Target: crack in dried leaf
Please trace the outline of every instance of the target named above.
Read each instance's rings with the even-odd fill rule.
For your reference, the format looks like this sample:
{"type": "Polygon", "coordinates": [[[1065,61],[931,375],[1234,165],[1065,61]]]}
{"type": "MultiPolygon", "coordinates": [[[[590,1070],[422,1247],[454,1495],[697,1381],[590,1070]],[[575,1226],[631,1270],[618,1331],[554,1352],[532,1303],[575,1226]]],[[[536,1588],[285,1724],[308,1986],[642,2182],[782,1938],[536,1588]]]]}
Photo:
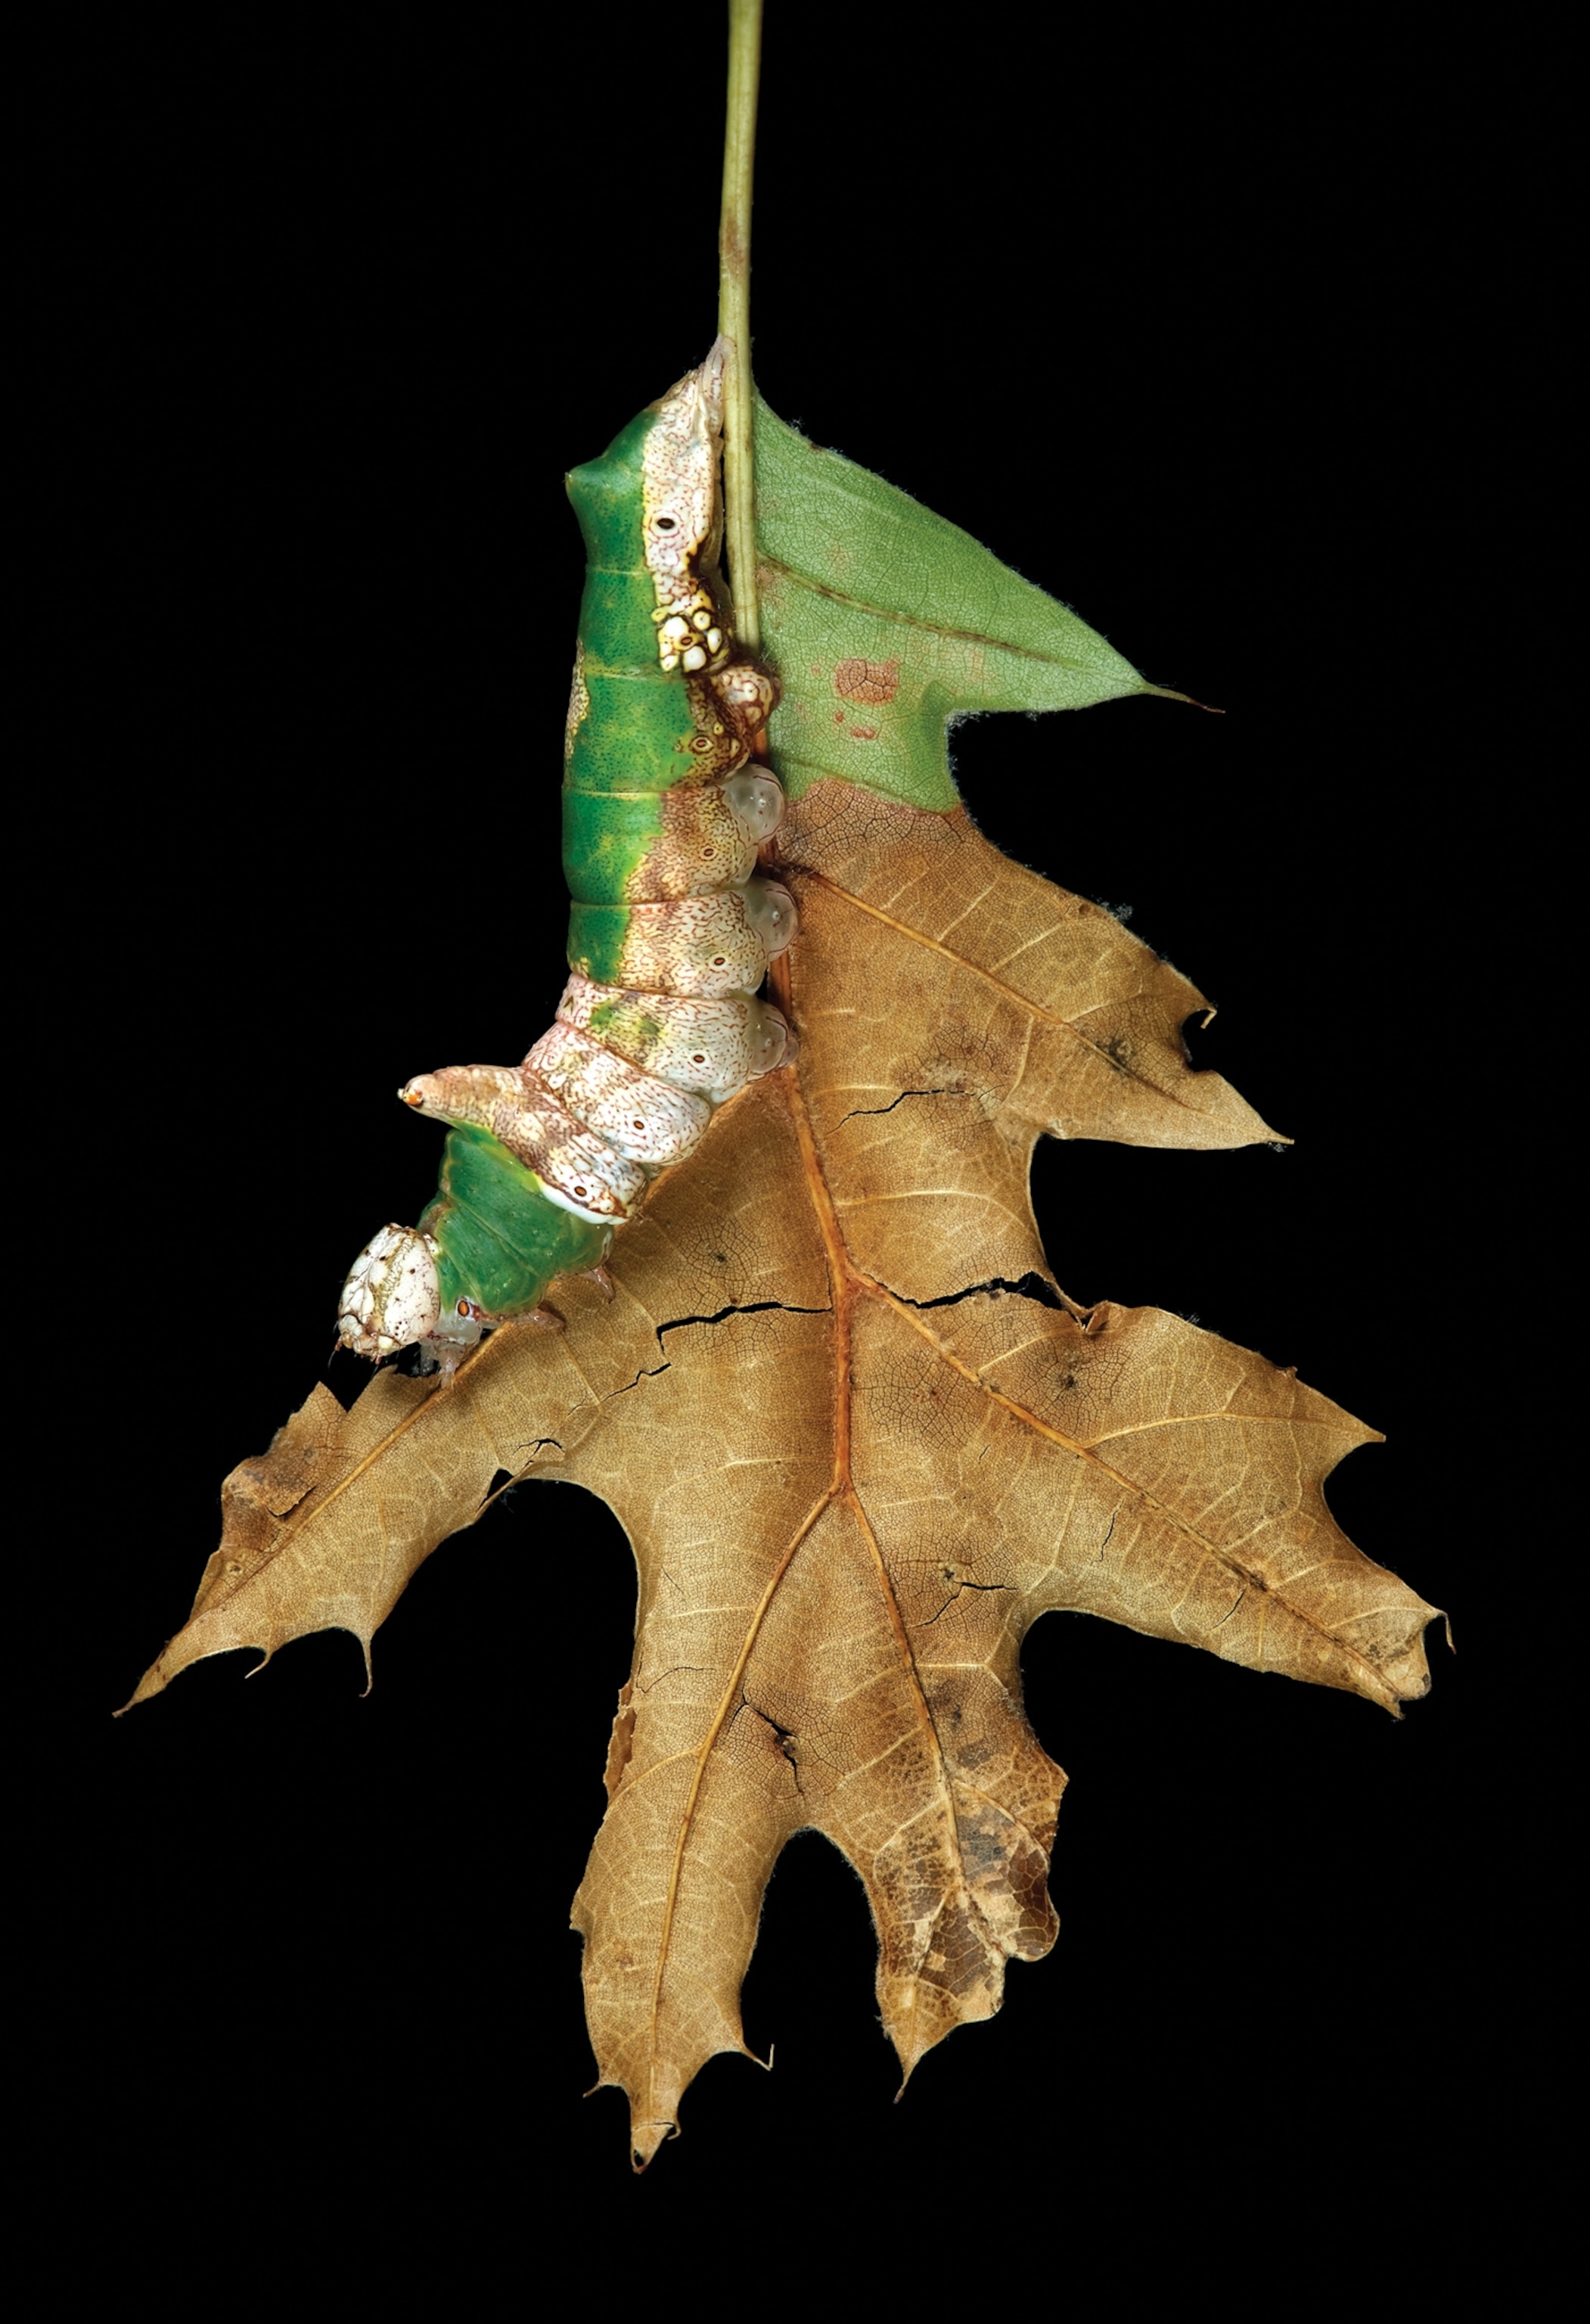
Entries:
{"type": "Polygon", "coordinates": [[[854,1119],[880,1116],[893,1112],[899,1104],[911,1098],[935,1097],[963,1098],[971,1093],[964,1090],[946,1089],[908,1089],[901,1092],[888,1105],[873,1108],[855,1108],[841,1118],[838,1126],[842,1127],[844,1122],[854,1119]]]}
{"type": "Polygon", "coordinates": [[[770,1300],[762,1302],[731,1303],[712,1313],[676,1317],[657,1325],[655,1333],[660,1343],[665,1333],[696,1325],[715,1326],[732,1317],[763,1313],[818,1314],[829,1312],[823,1308],[800,1307],[783,1301],[770,1300]]]}

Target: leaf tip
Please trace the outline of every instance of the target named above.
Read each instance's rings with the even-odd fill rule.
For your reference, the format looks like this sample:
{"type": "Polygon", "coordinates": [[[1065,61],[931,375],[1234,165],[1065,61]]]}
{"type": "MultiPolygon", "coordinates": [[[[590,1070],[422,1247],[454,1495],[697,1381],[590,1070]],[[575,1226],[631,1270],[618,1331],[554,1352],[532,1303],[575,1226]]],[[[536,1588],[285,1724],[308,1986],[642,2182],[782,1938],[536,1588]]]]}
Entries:
{"type": "Polygon", "coordinates": [[[152,1697],[164,1691],[169,1682],[161,1670],[162,1655],[143,1674],[132,1695],[111,1714],[118,1720],[141,1702],[152,1697]]]}
{"type": "Polygon", "coordinates": [[[1140,691],[1146,695],[1183,704],[1199,708],[1210,715],[1226,715],[1222,706],[1209,705],[1182,691],[1163,687],[1143,680],[1140,691]]]}
{"type": "Polygon", "coordinates": [[[638,2176],[644,2172],[663,2143],[680,2135],[677,2121],[664,2117],[661,2121],[634,2122],[631,2128],[631,2168],[638,2176]]]}

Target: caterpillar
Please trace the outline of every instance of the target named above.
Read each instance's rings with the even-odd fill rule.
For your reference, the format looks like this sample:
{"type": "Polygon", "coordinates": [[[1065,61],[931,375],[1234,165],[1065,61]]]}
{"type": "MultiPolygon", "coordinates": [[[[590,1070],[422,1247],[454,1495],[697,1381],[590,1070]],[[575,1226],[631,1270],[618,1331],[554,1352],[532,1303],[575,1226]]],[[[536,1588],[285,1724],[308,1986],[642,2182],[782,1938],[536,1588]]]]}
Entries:
{"type": "Polygon", "coordinates": [[[768,963],[795,934],[795,905],[783,886],[751,875],[784,811],[782,786],[752,755],[777,696],[772,678],[734,651],[731,615],[717,569],[721,538],[721,463],[725,349],[721,340],[707,359],[565,480],[588,555],[565,746],[563,862],[571,898],[567,981],[554,1022],[517,1066],[456,1065],[411,1079],[398,1095],[418,1112],[449,1125],[437,1194],[416,1227],[385,1225],[358,1255],[342,1292],[336,1331],[343,1345],[374,1360],[417,1343],[422,1369],[450,1372],[486,1330],[536,1313],[555,1277],[602,1269],[615,1228],[631,1213],[653,1176],[693,1150],[720,1103],[793,1055],[793,1036],[777,1009],[755,996],[768,963]]]}

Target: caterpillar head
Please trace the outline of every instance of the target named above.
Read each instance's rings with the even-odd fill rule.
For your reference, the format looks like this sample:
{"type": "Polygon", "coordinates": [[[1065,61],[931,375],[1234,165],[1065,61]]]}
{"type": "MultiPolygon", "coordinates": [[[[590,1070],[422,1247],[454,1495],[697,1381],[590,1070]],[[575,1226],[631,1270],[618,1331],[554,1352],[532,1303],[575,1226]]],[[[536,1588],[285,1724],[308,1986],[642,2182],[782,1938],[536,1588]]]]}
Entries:
{"type": "Polygon", "coordinates": [[[337,1323],[338,1338],[351,1351],[377,1360],[431,1335],[440,1320],[441,1305],[434,1238],[410,1228],[389,1223],[372,1239],[354,1263],[341,1296],[337,1323]]]}

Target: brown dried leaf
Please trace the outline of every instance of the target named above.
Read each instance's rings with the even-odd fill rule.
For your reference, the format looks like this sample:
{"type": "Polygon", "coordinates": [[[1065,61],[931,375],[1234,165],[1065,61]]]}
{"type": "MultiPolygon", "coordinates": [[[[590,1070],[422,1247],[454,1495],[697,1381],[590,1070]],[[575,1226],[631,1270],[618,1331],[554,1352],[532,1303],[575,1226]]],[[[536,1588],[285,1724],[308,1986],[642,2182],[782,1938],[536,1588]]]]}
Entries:
{"type": "Polygon", "coordinates": [[[1189,1070],[1178,1030],[1202,996],[1109,916],[1007,862],[957,812],[931,814],[823,780],[797,801],[780,842],[804,918],[783,993],[803,1039],[800,1062],[733,1100],[691,1162],[664,1177],[613,1252],[614,1301],[582,1280],[559,1286],[565,1333],[504,1328],[442,1389],[382,1373],[345,1416],[324,1388],[225,1489],[225,1530],[189,1621],[143,1679],[138,1702],[202,1655],[341,1625],[365,1643],[431,1548],[477,1517],[500,1471],[580,1482],[612,1506],[633,1541],[641,1581],[634,1666],[620,1703],[607,1770],[610,1802],[575,1906],[600,2079],[629,2091],[638,2163],[676,2126],[681,2093],[709,2055],[743,2048],[738,2000],[771,1866],[795,1831],[815,1827],[841,1848],[866,1884],[879,1935],[878,1998],[905,2071],[953,2026],[998,2008],[1006,1960],[1043,1954],[1056,1932],[1044,1883],[1062,1781],[1022,1715],[1018,1652],[1027,1625],[1050,1609],[1079,1609],[1245,1664],[1354,1691],[1392,1710],[1428,1687],[1420,1634],[1433,1609],[1346,1541],[1322,1498],[1331,1467],[1373,1434],[1289,1373],[1158,1310],[1074,1309],[1048,1276],[1027,1196],[1028,1158],[1039,1132],[1204,1148],[1273,1136],[1219,1077],[1189,1070]]]}

